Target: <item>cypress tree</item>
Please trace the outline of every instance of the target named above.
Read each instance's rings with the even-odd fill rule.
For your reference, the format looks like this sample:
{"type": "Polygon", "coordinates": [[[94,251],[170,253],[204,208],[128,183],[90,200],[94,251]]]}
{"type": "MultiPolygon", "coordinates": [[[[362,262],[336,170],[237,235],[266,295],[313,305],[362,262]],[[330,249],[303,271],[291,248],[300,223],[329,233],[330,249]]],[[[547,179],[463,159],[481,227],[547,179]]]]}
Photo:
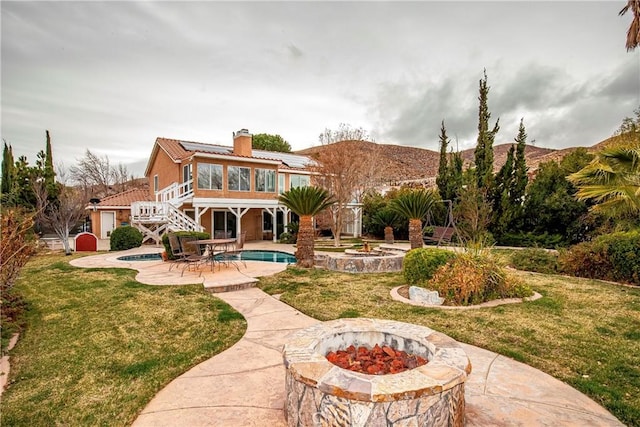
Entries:
{"type": "Polygon", "coordinates": [[[4,147],[2,151],[2,181],[0,184],[0,193],[2,193],[2,203],[12,204],[15,184],[15,166],[13,158],[13,151],[10,145],[7,145],[7,141],[4,141],[4,147]]]}
{"type": "Polygon", "coordinates": [[[444,200],[448,199],[448,182],[450,178],[448,175],[449,169],[447,155],[447,148],[450,141],[447,136],[444,120],[442,120],[439,139],[440,145],[440,152],[438,174],[436,178],[436,184],[438,187],[441,198],[444,200]]]}
{"type": "Polygon", "coordinates": [[[523,122],[521,118],[518,135],[515,139],[516,144],[517,143],[515,156],[514,173],[513,187],[511,191],[511,195],[516,206],[522,206],[524,199],[527,183],[528,185],[528,169],[526,165],[525,149],[526,145],[527,136],[523,122]]]}
{"type": "Polygon", "coordinates": [[[45,180],[45,184],[50,201],[57,199],[59,191],[55,181],[55,173],[53,164],[51,143],[49,131],[46,129],[46,141],[45,158],[44,165],[43,176],[45,180]]]}
{"type": "Polygon", "coordinates": [[[493,141],[499,129],[499,118],[496,122],[493,129],[489,131],[489,120],[491,116],[487,103],[489,88],[487,85],[487,79],[486,70],[484,70],[484,78],[479,81],[479,111],[478,134],[477,144],[475,150],[475,173],[477,182],[479,188],[489,191],[492,182],[493,174],[493,164],[494,160],[493,151],[493,141]]]}

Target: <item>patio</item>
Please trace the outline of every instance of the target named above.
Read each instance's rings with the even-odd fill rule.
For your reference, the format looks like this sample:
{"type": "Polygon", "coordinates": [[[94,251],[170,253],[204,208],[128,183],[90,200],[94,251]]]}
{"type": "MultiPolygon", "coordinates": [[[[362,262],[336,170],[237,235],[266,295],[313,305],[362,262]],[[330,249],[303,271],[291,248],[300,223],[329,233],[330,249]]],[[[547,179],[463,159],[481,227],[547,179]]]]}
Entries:
{"type": "MultiPolygon", "coordinates": [[[[215,293],[226,292],[253,287],[257,281],[257,277],[274,274],[286,269],[287,264],[266,262],[246,261],[246,267],[241,263],[239,269],[232,265],[217,264],[213,272],[209,265],[201,264],[197,270],[184,269],[184,275],[180,264],[171,268],[171,262],[157,261],[123,261],[116,258],[128,255],[159,253],[165,251],[163,246],[146,245],[125,251],[111,252],[76,259],[71,262],[73,266],[88,268],[112,267],[129,268],[137,270],[136,280],[143,284],[154,285],[175,285],[201,283],[207,291],[215,293]]],[[[293,245],[277,244],[267,241],[245,242],[245,250],[274,250],[293,254],[295,250],[293,245]]]]}

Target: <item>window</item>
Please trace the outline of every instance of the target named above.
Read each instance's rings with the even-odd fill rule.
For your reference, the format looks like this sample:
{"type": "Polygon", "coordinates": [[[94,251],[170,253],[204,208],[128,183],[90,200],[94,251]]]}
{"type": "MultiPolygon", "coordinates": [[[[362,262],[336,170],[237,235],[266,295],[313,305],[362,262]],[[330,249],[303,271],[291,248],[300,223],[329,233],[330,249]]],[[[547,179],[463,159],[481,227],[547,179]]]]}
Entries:
{"type": "MultiPolygon", "coordinates": [[[[182,182],[185,183],[191,180],[192,178],[192,166],[189,162],[189,164],[183,166],[183,178],[182,182]]],[[[192,190],[192,185],[191,183],[188,189],[185,190],[189,191],[192,190]]]]}
{"type": "Polygon", "coordinates": [[[228,178],[228,189],[232,191],[250,191],[250,180],[251,170],[250,168],[234,166],[229,166],[227,170],[228,178]]]}
{"type": "Polygon", "coordinates": [[[278,176],[278,193],[281,194],[285,192],[286,191],[285,186],[285,176],[283,173],[279,173],[278,176]]]}
{"type": "Polygon", "coordinates": [[[154,185],[154,192],[158,192],[159,188],[159,179],[158,175],[154,175],[153,181],[154,185]]]}
{"type": "Polygon", "coordinates": [[[305,187],[310,185],[310,177],[307,175],[291,175],[290,178],[290,188],[305,187]]]}
{"type": "Polygon", "coordinates": [[[275,170],[263,169],[255,168],[255,192],[275,192],[275,170]]]}
{"type": "Polygon", "coordinates": [[[218,190],[222,190],[222,165],[205,163],[197,163],[197,181],[198,189],[218,190]]]}

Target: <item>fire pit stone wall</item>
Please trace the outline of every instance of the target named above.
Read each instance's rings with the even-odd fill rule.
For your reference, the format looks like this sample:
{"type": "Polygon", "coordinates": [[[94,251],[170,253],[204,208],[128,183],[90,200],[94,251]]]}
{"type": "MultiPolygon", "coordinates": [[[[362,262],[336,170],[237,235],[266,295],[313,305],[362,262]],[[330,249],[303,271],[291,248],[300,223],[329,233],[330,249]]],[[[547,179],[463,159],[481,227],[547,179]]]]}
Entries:
{"type": "Polygon", "coordinates": [[[354,319],[342,319],[318,324],[298,332],[284,345],[283,354],[286,370],[286,417],[289,426],[370,426],[375,425],[398,426],[411,424],[437,426],[464,426],[464,383],[471,370],[469,359],[458,343],[449,337],[426,327],[400,322],[377,319],[358,318],[354,319]],[[401,373],[385,375],[368,375],[340,368],[325,359],[328,352],[346,348],[350,345],[372,348],[377,344],[387,346],[426,358],[427,364],[401,373]]]}

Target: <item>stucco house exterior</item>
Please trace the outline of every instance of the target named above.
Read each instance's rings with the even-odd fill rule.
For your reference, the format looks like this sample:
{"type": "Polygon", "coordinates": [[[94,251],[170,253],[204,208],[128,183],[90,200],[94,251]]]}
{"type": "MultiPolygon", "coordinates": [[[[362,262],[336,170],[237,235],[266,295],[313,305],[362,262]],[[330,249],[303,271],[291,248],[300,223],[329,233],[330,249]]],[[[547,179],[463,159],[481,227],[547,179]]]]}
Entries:
{"type": "MultiPolygon", "coordinates": [[[[169,231],[187,230],[206,231],[213,237],[236,237],[245,231],[247,240],[276,240],[286,227],[293,215],[287,208],[278,202],[278,195],[294,187],[311,185],[313,173],[310,167],[314,162],[311,158],[301,155],[252,149],[252,136],[246,128],[233,133],[233,146],[226,146],[164,138],[156,138],[145,172],[149,185],[149,191],[133,190],[105,198],[90,206],[93,233],[104,239],[116,227],[126,223],[141,230],[147,241],[159,242],[163,234],[169,231]]],[[[361,229],[361,215],[355,215],[347,229],[358,236],[361,229]]]]}

